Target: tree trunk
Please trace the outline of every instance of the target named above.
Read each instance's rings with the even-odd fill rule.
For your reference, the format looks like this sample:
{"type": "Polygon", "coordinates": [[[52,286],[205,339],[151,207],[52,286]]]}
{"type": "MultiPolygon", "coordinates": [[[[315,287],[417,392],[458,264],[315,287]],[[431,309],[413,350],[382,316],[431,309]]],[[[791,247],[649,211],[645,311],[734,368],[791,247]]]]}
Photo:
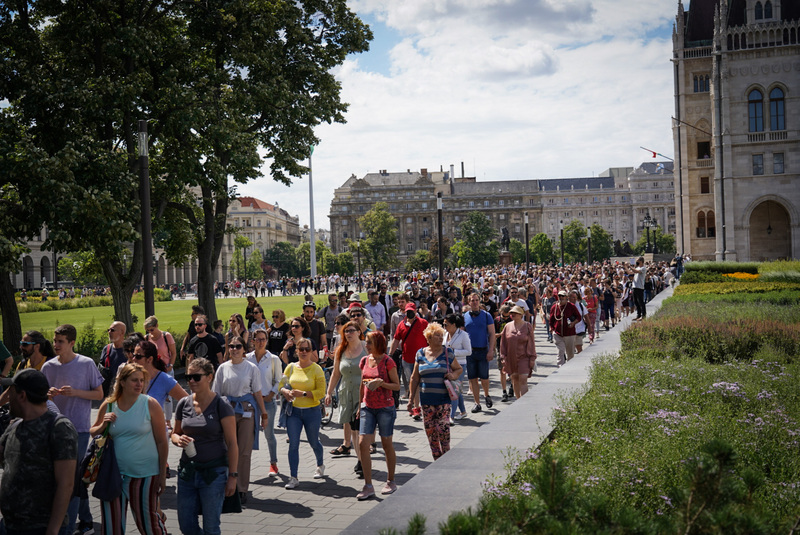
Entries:
{"type": "Polygon", "coordinates": [[[222,247],[226,229],[226,217],[228,205],[227,189],[225,193],[215,192],[207,185],[201,185],[202,198],[204,237],[198,244],[198,304],[204,308],[209,323],[213,324],[217,317],[214,293],[213,288],[215,280],[216,269],[222,247]]]}
{"type": "Polygon", "coordinates": [[[209,324],[213,325],[217,318],[215,299],[213,288],[215,280],[214,274],[216,270],[211,266],[217,263],[210,261],[214,250],[210,247],[205,247],[201,246],[198,250],[198,272],[197,285],[198,303],[204,310],[208,320],[209,324]]]}
{"type": "Polygon", "coordinates": [[[0,272],[0,313],[2,313],[3,333],[3,339],[6,346],[13,354],[18,354],[19,343],[22,337],[21,324],[19,313],[15,299],[13,286],[10,279],[11,272],[0,272]]]}

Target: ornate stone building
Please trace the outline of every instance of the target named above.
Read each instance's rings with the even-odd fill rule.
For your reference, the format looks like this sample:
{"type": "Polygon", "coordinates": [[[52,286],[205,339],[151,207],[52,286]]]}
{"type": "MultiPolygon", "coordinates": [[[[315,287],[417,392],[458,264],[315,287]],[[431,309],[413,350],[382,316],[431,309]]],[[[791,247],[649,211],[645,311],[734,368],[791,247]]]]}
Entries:
{"type": "Polygon", "coordinates": [[[529,238],[542,231],[555,241],[560,233],[560,224],[577,219],[587,226],[596,223],[607,229],[616,240],[635,242],[644,231],[642,220],[646,214],[655,217],[664,230],[674,234],[676,226],[672,162],[643,163],[637,168],[611,168],[597,177],[583,178],[478,182],[474,177],[451,178],[454,170],[433,172],[426,170],[391,173],[384,170],[357,178],[354,174],[340,187],[335,190],[329,216],[331,224],[331,248],[336,253],[347,251],[347,239],[357,240],[362,231],[357,220],[377,202],[386,202],[390,212],[397,220],[401,262],[405,262],[417,249],[428,250],[437,235],[437,217],[436,198],[438,191],[443,193],[443,234],[453,242],[453,235],[469,212],[477,210],[485,214],[498,232],[506,226],[510,237],[525,242],[524,214],[528,212],[529,238]]]}
{"type": "Polygon", "coordinates": [[[680,2],[673,37],[673,55],[675,86],[675,120],[673,124],[677,172],[675,193],[679,224],[677,246],[697,259],[760,260],[800,256],[800,69],[800,3],[796,0],[692,0],[687,11],[680,2]]]}
{"type": "MultiPolygon", "coordinates": [[[[255,248],[263,252],[278,242],[287,241],[294,246],[300,245],[299,217],[291,215],[279,207],[251,197],[241,197],[231,202],[227,215],[227,226],[240,228],[238,234],[248,237],[253,243],[255,248]]],[[[62,256],[41,250],[41,245],[47,237],[47,230],[43,229],[39,236],[27,244],[32,252],[22,257],[23,270],[10,278],[15,288],[39,289],[45,284],[52,288],[55,277],[53,267],[62,256]]],[[[161,250],[155,249],[155,285],[160,286],[165,284],[194,283],[197,279],[197,260],[181,265],[170,265],[161,250]]],[[[230,272],[230,264],[234,253],[233,236],[228,235],[222,249],[217,270],[217,280],[228,280],[236,276],[230,272]]],[[[63,276],[58,279],[63,282],[63,276]]]]}

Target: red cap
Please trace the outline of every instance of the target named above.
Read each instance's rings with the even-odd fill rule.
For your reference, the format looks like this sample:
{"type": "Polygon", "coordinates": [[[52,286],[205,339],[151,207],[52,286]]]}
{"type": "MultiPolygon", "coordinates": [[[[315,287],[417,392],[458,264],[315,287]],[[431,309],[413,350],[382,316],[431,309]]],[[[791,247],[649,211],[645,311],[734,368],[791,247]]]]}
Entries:
{"type": "Polygon", "coordinates": [[[409,302],[405,307],[405,310],[406,312],[410,310],[415,311],[416,311],[416,306],[413,302],[409,302]]]}

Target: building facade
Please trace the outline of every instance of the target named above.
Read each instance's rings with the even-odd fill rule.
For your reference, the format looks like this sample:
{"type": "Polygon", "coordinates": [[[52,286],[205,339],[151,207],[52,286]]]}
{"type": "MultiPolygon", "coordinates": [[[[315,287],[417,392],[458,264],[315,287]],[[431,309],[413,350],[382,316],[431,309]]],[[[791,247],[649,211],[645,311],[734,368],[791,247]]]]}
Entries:
{"type": "Polygon", "coordinates": [[[680,2],[673,37],[673,55],[675,86],[675,120],[673,126],[676,160],[676,207],[679,225],[677,247],[697,259],[758,260],[800,257],[800,62],[800,2],[793,0],[692,0],[687,11],[680,2]]]}
{"type": "Polygon", "coordinates": [[[377,202],[385,202],[397,222],[399,245],[399,261],[404,262],[418,250],[429,250],[437,234],[437,194],[441,191],[443,200],[443,234],[452,244],[458,227],[470,212],[478,210],[487,216],[498,233],[505,226],[508,230],[510,238],[525,242],[524,216],[527,212],[529,237],[542,232],[555,241],[560,234],[560,225],[577,219],[587,226],[597,223],[607,229],[615,240],[635,242],[645,230],[642,224],[645,214],[654,217],[664,230],[674,234],[676,227],[674,188],[671,162],[644,163],[636,168],[615,168],[607,170],[600,177],[557,179],[494,181],[479,182],[473,177],[453,177],[453,170],[433,172],[426,170],[391,173],[384,170],[357,178],[354,174],[340,187],[335,190],[329,216],[331,224],[331,246],[334,253],[348,251],[348,240],[357,240],[363,234],[357,220],[377,202]]]}
{"type": "MultiPolygon", "coordinates": [[[[251,197],[240,197],[230,202],[227,217],[227,227],[239,229],[237,234],[245,236],[253,242],[253,247],[263,252],[281,241],[289,242],[294,248],[300,244],[301,236],[298,216],[293,216],[279,207],[251,197]]],[[[23,270],[11,276],[11,281],[15,288],[39,289],[45,286],[52,287],[56,274],[54,268],[62,256],[40,249],[47,236],[47,231],[45,227],[36,238],[27,244],[32,251],[22,257],[23,270]]],[[[173,265],[168,262],[162,250],[155,248],[154,253],[154,273],[156,286],[180,284],[192,284],[197,281],[197,260],[179,265],[173,265]]],[[[237,276],[229,270],[234,251],[234,234],[228,234],[222,249],[217,269],[217,280],[231,280],[237,276]]],[[[58,279],[63,282],[64,277],[59,275],[58,279]]]]}

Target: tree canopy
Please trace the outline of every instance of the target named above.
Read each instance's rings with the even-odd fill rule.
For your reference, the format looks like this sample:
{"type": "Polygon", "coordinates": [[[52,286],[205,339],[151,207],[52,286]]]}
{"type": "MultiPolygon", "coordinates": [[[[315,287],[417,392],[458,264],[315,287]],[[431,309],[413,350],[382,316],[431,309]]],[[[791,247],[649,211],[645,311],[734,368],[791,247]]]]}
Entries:
{"type": "Polygon", "coordinates": [[[489,219],[479,211],[473,211],[468,214],[458,229],[459,240],[450,251],[457,256],[457,262],[459,266],[479,266],[495,264],[498,260],[499,252],[497,245],[492,246],[491,242],[497,238],[498,232],[492,227],[489,219]]]}
{"type": "MultiPolygon", "coordinates": [[[[358,224],[365,236],[360,241],[360,251],[362,263],[362,269],[366,266],[375,272],[397,266],[398,242],[397,221],[389,212],[387,202],[378,202],[371,209],[358,219],[358,224]]],[[[350,239],[349,244],[349,249],[354,250],[358,247],[356,239],[350,239]]]]}
{"type": "Polygon", "coordinates": [[[72,2],[46,0],[0,3],[0,100],[7,99],[10,107],[0,110],[5,119],[13,116],[26,143],[17,144],[34,164],[25,171],[30,185],[22,202],[47,199],[49,236],[42,248],[65,252],[92,250],[110,284],[117,317],[131,326],[130,297],[142,274],[141,210],[136,125],[138,119],[149,120],[149,145],[155,237],[171,261],[193,255],[199,259],[198,288],[200,303],[214,319],[213,284],[224,236],[227,205],[236,192],[234,186],[259,176],[261,166],[268,160],[272,179],[285,183],[307,171],[302,162],[318,142],[313,129],[321,122],[343,122],[347,105],[340,100],[340,86],[331,71],[349,54],[367,50],[372,32],[347,6],[345,0],[297,0],[289,3],[264,0],[209,0],[202,2],[139,0],[72,2]],[[122,264],[123,250],[130,250],[131,262],[122,264]]]}

